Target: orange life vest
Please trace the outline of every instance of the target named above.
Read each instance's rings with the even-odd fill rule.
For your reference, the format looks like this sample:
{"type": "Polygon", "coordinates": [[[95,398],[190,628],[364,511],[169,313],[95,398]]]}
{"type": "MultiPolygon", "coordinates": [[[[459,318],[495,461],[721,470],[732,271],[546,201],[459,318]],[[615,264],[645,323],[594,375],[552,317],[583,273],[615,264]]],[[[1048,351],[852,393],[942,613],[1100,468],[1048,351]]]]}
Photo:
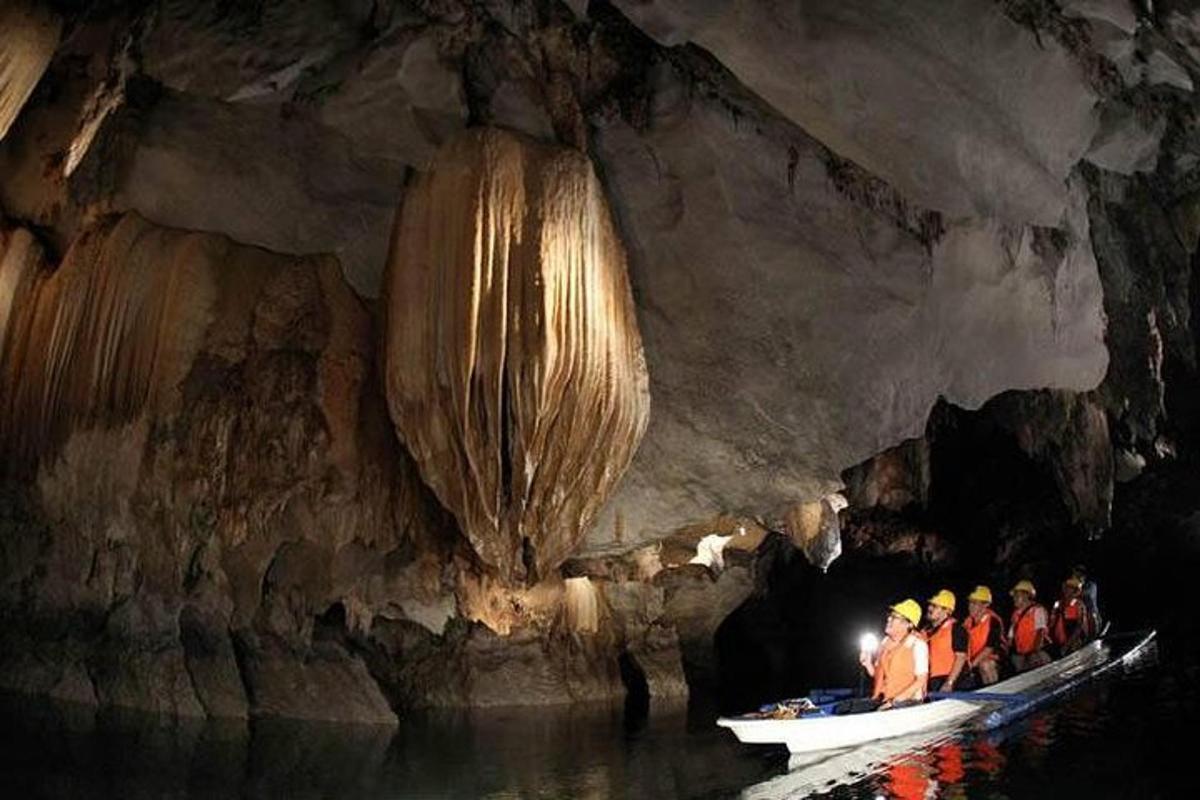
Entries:
{"type": "MultiPolygon", "coordinates": [[[[982,619],[978,621],[970,615],[964,620],[964,626],[969,636],[968,660],[973,661],[986,649],[990,635],[991,628],[994,624],[1001,629],[1001,642],[1004,637],[1002,628],[1003,624],[1000,618],[992,609],[988,608],[985,612],[982,619]]],[[[989,660],[993,659],[999,655],[993,652],[989,660]]]]}
{"type": "Polygon", "coordinates": [[[894,700],[923,699],[926,687],[920,686],[915,692],[901,698],[897,695],[916,678],[916,665],[913,649],[916,637],[910,633],[898,643],[893,643],[890,638],[885,638],[875,670],[873,696],[881,696],[886,700],[894,700]]]}
{"type": "Polygon", "coordinates": [[[956,621],[952,617],[948,617],[936,630],[925,635],[929,648],[929,677],[936,677],[948,676],[952,670],[954,661],[953,642],[953,627],[956,621]]]}
{"type": "Polygon", "coordinates": [[[1023,610],[1014,610],[1012,617],[1012,634],[1011,639],[1014,652],[1019,655],[1028,655],[1040,649],[1039,644],[1039,639],[1035,625],[1036,610],[1041,608],[1044,614],[1044,608],[1036,603],[1028,606],[1023,610]]]}
{"type": "Polygon", "coordinates": [[[1050,618],[1050,634],[1053,642],[1057,645],[1061,646],[1067,643],[1069,637],[1068,622],[1074,622],[1083,632],[1085,638],[1089,635],[1087,610],[1080,598],[1073,598],[1064,605],[1060,602],[1056,602],[1050,618]]]}

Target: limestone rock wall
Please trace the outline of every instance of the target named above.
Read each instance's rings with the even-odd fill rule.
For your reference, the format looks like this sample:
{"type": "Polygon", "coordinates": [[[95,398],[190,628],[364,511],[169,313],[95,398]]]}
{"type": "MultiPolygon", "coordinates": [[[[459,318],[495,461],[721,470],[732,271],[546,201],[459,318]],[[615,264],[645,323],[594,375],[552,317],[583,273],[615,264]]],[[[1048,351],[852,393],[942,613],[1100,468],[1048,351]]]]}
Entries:
{"type": "Polygon", "coordinates": [[[683,57],[653,71],[648,124],[639,128],[616,119],[598,129],[597,147],[628,242],[634,291],[645,300],[641,321],[656,409],[631,471],[589,541],[597,549],[653,536],[655,531],[726,510],[750,509],[778,520],[798,500],[816,500],[839,488],[841,471],[903,440],[919,436],[939,394],[971,408],[1006,388],[1092,389],[1102,380],[1107,364],[1101,291],[1081,186],[1071,188],[1069,212],[1054,229],[976,219],[952,220],[909,201],[893,187],[843,161],[719,73],[683,57]]]}
{"type": "MultiPolygon", "coordinates": [[[[415,547],[424,512],[420,493],[404,484],[416,476],[371,438],[371,429],[388,432],[382,406],[363,399],[370,369],[371,321],[330,258],[292,258],[234,244],[224,237],[163,229],[133,214],[100,222],[77,241],[57,270],[21,255],[22,234],[7,232],[2,276],[23,278],[3,334],[5,505],[3,611],[9,643],[0,673],[3,685],[100,703],[195,715],[283,714],[384,721],[394,714],[360,661],[342,646],[313,640],[313,619],[333,602],[371,607],[386,553],[415,547]],[[310,683],[314,690],[273,701],[283,686],[310,683]],[[345,562],[363,548],[369,553],[350,569],[345,562]],[[355,703],[328,703],[343,693],[355,703]]],[[[402,593],[392,592],[393,614],[402,615],[402,593]]]]}
{"type": "Polygon", "coordinates": [[[1066,177],[1087,148],[1096,128],[1096,97],[1084,71],[1058,41],[1037,41],[989,0],[968,0],[950,5],[933,0],[893,3],[886,0],[834,0],[799,3],[771,0],[618,0],[617,5],[656,39],[671,46],[693,41],[713,54],[753,91],[835,152],[887,180],[911,200],[954,217],[993,217],[1005,222],[1057,225],[1067,202],[1066,177]]]}

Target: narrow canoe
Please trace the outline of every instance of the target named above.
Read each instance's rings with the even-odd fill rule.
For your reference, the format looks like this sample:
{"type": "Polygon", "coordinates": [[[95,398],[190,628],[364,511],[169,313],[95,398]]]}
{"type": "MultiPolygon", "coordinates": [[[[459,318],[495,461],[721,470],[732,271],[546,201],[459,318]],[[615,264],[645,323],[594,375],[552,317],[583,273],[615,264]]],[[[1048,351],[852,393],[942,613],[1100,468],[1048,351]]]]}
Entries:
{"type": "Polygon", "coordinates": [[[975,692],[934,694],[929,702],[912,707],[849,715],[833,715],[833,702],[818,704],[818,710],[795,719],[771,719],[751,715],[719,718],[717,724],[732,730],[739,740],[746,743],[785,744],[793,754],[848,748],[886,739],[934,731],[950,731],[970,725],[991,729],[1004,725],[1114,667],[1137,658],[1153,642],[1155,631],[1132,634],[1117,634],[1095,640],[1069,656],[975,692]]]}

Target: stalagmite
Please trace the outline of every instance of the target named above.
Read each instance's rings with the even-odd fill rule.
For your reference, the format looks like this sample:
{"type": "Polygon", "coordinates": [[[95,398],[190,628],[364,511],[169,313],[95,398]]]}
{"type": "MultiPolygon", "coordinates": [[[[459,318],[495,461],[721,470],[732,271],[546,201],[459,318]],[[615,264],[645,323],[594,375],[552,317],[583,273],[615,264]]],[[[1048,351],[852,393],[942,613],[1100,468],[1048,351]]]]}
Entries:
{"type": "Polygon", "coordinates": [[[48,66],[59,40],[61,22],[55,15],[33,3],[7,0],[0,7],[0,140],[3,139],[48,66]]]}
{"type": "Polygon", "coordinates": [[[385,365],[387,394],[395,430],[413,454],[425,480],[457,518],[480,558],[509,578],[545,574],[573,551],[631,459],[648,422],[649,402],[646,368],[627,276],[624,252],[609,215],[602,189],[586,157],[574,151],[534,144],[495,130],[474,130],[448,143],[408,192],[395,231],[385,289],[387,314],[385,365]]]}

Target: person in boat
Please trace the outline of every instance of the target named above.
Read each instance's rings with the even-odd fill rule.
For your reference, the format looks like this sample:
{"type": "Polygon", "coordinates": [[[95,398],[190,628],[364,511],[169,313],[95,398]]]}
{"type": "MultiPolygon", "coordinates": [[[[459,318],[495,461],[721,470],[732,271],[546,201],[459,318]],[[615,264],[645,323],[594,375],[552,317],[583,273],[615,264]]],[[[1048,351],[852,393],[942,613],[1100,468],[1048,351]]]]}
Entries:
{"type": "Polygon", "coordinates": [[[1076,651],[1093,637],[1093,627],[1090,614],[1082,597],[1083,583],[1077,576],[1072,575],[1063,582],[1061,598],[1056,601],[1050,614],[1049,628],[1051,639],[1061,656],[1076,651]]]}
{"type": "Polygon", "coordinates": [[[864,652],[860,656],[860,664],[874,680],[872,695],[880,710],[923,702],[927,692],[929,669],[929,652],[927,643],[916,631],[921,619],[921,608],[915,600],[907,599],[890,607],[885,629],[885,636],[876,654],[864,652]]]}
{"type": "Polygon", "coordinates": [[[1089,578],[1085,566],[1078,563],[1072,570],[1072,576],[1078,579],[1082,586],[1081,595],[1090,616],[1094,632],[1098,634],[1102,629],[1102,622],[1098,602],[1098,588],[1095,580],[1089,578]]]}
{"type": "Polygon", "coordinates": [[[964,621],[963,626],[968,635],[967,665],[974,685],[991,685],[999,680],[1000,657],[1005,647],[1004,623],[991,607],[992,595],[989,587],[981,585],[975,588],[968,597],[968,615],[964,621]]]}
{"type": "Polygon", "coordinates": [[[923,633],[929,648],[929,678],[928,687],[930,691],[954,691],[966,664],[968,652],[968,635],[964,628],[958,624],[953,615],[956,604],[955,594],[943,588],[929,599],[926,611],[926,627],[923,633]]]}
{"type": "Polygon", "coordinates": [[[1049,642],[1048,625],[1048,616],[1044,607],[1036,602],[1036,590],[1031,581],[1021,580],[1011,590],[1014,606],[1010,624],[1009,639],[1012,651],[1011,661],[1016,672],[1023,672],[1049,663],[1051,659],[1047,651],[1049,642]]]}

